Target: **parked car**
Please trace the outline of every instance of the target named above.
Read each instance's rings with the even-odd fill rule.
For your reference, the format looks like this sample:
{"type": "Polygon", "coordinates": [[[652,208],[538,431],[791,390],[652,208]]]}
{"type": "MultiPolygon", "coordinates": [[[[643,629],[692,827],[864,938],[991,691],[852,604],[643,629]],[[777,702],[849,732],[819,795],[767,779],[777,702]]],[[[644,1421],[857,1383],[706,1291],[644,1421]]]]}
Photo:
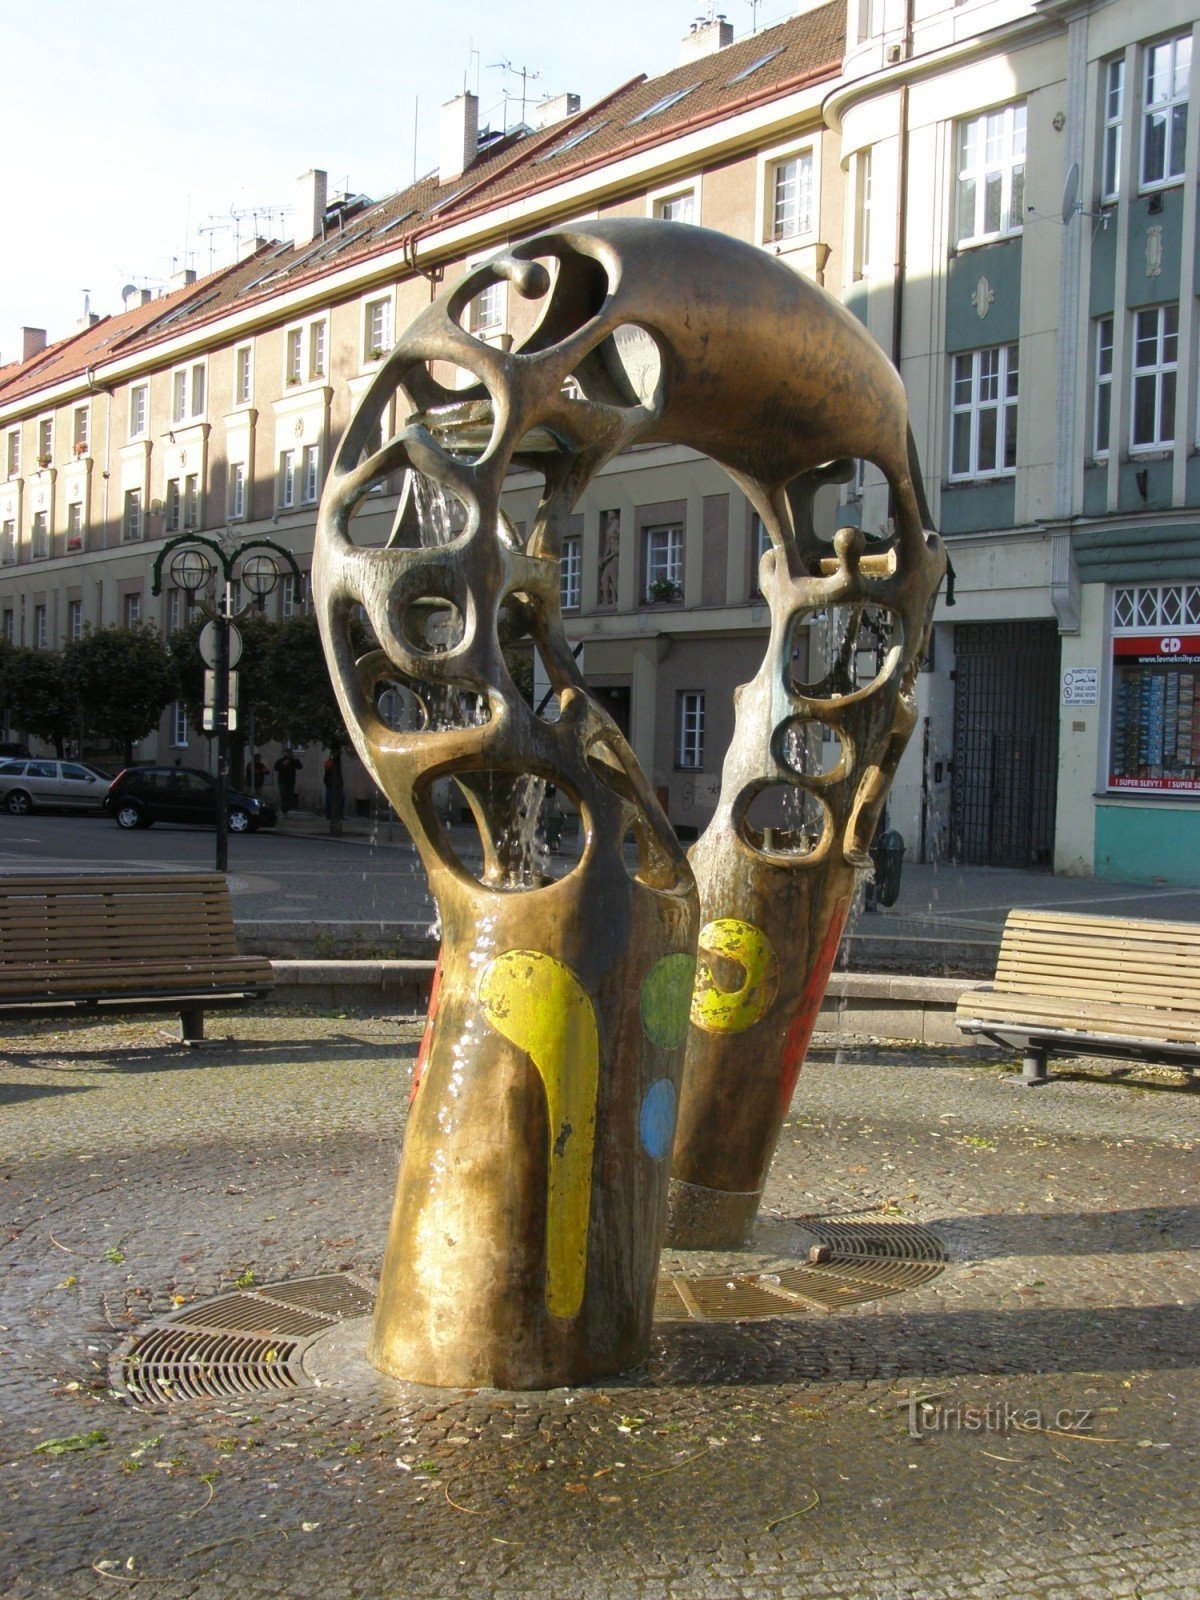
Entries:
{"type": "Polygon", "coordinates": [[[0,760],[0,804],[13,815],[24,815],[36,809],[99,809],[103,806],[111,775],[80,762],[35,758],[0,760]]]}
{"type": "MultiPolygon", "coordinates": [[[[153,766],[128,768],[116,775],[103,802],[105,811],[114,817],[120,827],[130,829],[150,827],[154,822],[206,823],[215,825],[217,816],[217,785],[214,777],[199,769],[153,766]]],[[[232,789],[227,791],[228,829],[237,834],[275,825],[277,812],[271,804],[232,789]]]]}

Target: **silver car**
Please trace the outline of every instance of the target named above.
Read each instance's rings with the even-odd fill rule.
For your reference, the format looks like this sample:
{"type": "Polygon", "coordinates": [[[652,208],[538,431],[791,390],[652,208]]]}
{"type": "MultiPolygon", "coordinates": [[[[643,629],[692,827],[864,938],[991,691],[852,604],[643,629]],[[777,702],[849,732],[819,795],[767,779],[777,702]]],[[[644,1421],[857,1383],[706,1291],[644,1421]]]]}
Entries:
{"type": "Polygon", "coordinates": [[[79,762],[34,758],[30,759],[7,759],[0,761],[0,805],[12,815],[25,815],[35,809],[99,809],[102,805],[111,781],[109,776],[79,762]]]}

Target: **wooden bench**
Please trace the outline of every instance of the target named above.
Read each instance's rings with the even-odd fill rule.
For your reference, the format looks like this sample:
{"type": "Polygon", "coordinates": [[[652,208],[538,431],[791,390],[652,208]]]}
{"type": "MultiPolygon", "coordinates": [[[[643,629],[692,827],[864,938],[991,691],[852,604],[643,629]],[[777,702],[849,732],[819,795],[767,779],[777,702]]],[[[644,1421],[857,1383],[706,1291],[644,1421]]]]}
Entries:
{"type": "Polygon", "coordinates": [[[135,1010],[179,1011],[185,1043],[202,1041],[206,1008],[242,1005],[268,994],[273,984],[271,964],[266,958],[238,956],[227,881],[219,873],[8,877],[0,889],[0,1021],[46,1014],[135,1010]]]}
{"type": "Polygon", "coordinates": [[[1193,1071],[1200,1067],[1200,925],[1047,912],[1013,910],[1006,920],[993,986],[968,990],[958,1001],[955,1020],[960,1030],[1024,1050],[1023,1080],[1030,1084],[1046,1082],[1049,1056],[1080,1053],[1169,1064],[1193,1071]]]}

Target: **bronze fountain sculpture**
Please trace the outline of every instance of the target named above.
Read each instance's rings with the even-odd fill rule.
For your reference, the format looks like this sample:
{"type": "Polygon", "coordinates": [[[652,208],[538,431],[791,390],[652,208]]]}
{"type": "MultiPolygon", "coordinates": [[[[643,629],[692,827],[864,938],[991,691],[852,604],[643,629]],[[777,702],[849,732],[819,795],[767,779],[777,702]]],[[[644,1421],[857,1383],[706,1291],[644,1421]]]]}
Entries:
{"type": "Polygon", "coordinates": [[[912,719],[911,688],[944,559],[924,506],[899,379],[860,325],[831,298],[758,249],[704,229],[657,221],[617,220],[565,227],[522,242],[440,295],[412,324],[365,394],[338,449],[321,506],[313,586],[334,684],[358,752],[416,840],[442,920],[442,959],[411,1108],[369,1352],[381,1371],[427,1383],[546,1387],[628,1370],[647,1352],[677,1113],[671,1223],[677,1242],[726,1242],[749,1226],[844,911],[912,719]],[[589,693],[562,630],[557,559],[566,518],[592,475],[632,443],[684,443],[716,459],[753,502],[772,538],[761,579],[773,622],[763,671],[742,691],[717,816],[693,853],[693,874],[623,735],[589,693]],[[894,489],[898,533],[868,551],[861,533],[844,529],[831,548],[814,534],[810,511],[815,487],[854,455],[875,461],[894,489]],[[580,811],[584,844],[578,865],[558,882],[532,877],[514,847],[547,780],[580,811]],[[500,281],[538,313],[513,350],[495,349],[465,331],[471,300],[500,281]],[[802,622],[828,606],[845,608],[851,626],[823,682],[796,683],[790,661],[802,622]],[[393,535],[383,548],[354,545],[351,520],[371,486],[401,467],[408,472],[393,535]],[[757,835],[747,814],[758,793],[776,783],[808,796],[819,826],[757,835]],[[456,855],[434,798],[441,780],[453,779],[481,831],[483,867],[474,871],[456,855]],[[868,607],[885,620],[890,641],[876,682],[861,690],[846,675],[855,628],[868,607]],[[515,687],[504,651],[519,642],[539,653],[558,703],[556,721],[538,715],[515,687]],[[544,475],[542,502],[527,537],[500,510],[504,476],[514,463],[544,475]],[[446,544],[422,543],[415,500],[432,482],[452,502],[458,529],[446,544]],[[376,710],[380,689],[403,683],[423,708],[420,730],[394,731],[376,710]],[[836,761],[812,773],[798,754],[819,726],[838,741],[836,761]],[[380,647],[356,660],[350,623],[359,606],[380,647]],[[394,394],[403,407],[394,436],[377,442],[394,394]],[[464,391],[438,379],[456,366],[479,381],[464,391]],[[698,920],[702,967],[692,995],[698,920]]]}

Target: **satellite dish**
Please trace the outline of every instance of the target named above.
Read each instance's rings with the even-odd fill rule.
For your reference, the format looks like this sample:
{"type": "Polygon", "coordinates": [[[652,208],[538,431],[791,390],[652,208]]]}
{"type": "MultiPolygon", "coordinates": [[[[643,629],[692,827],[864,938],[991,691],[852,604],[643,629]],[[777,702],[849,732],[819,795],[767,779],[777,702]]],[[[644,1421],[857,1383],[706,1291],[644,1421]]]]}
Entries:
{"type": "Polygon", "coordinates": [[[137,293],[136,285],[127,282],[122,288],[120,293],[123,303],[128,304],[129,299],[137,293]]]}
{"type": "Polygon", "coordinates": [[[1064,225],[1068,223],[1079,207],[1080,168],[1078,162],[1073,162],[1067,172],[1064,183],[1061,208],[1061,218],[1064,225]]]}

